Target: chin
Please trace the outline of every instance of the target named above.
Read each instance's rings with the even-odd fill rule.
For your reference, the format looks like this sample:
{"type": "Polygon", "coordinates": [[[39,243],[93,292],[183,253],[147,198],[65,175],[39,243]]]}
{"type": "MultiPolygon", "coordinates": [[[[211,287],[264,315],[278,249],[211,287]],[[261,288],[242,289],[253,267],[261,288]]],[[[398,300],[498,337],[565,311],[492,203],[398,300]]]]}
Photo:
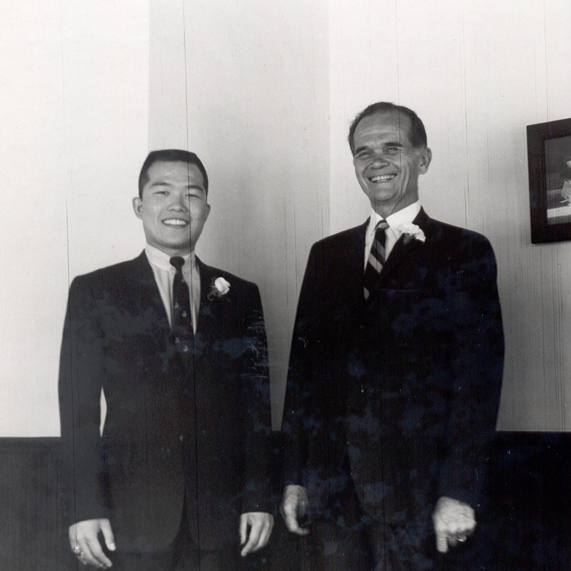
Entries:
{"type": "Polygon", "coordinates": [[[163,248],[176,253],[176,255],[183,255],[191,250],[189,246],[189,245],[188,241],[186,244],[165,244],[163,248]]]}
{"type": "Polygon", "coordinates": [[[398,195],[398,191],[392,189],[385,191],[380,192],[378,191],[371,195],[373,202],[380,205],[388,203],[394,200],[398,195]]]}

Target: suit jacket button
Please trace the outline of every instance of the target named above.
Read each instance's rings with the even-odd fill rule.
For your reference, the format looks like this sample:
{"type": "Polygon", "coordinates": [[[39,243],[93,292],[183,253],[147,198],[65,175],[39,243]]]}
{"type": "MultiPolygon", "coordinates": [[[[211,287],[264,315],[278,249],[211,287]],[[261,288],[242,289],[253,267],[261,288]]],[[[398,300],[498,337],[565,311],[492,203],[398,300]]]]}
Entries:
{"type": "Polygon", "coordinates": [[[186,344],[183,348],[183,352],[185,352],[185,353],[189,351],[188,345],[187,347],[186,344]]]}
{"type": "Polygon", "coordinates": [[[175,337],[174,340],[174,344],[179,344],[180,340],[178,337],[175,337]]]}
{"type": "Polygon", "coordinates": [[[184,440],[184,436],[182,434],[179,436],[179,439],[182,443],[184,440]]]}

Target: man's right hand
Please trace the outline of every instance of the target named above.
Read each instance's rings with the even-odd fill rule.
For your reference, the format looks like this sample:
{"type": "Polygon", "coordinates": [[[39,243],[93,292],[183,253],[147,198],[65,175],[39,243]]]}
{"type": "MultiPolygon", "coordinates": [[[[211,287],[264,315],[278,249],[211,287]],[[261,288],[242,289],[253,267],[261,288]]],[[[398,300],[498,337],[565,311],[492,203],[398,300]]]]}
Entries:
{"type": "Polygon", "coordinates": [[[78,522],[69,527],[69,537],[71,548],[81,563],[102,569],[109,568],[112,566],[112,562],[104,553],[98,537],[100,531],[103,536],[107,550],[114,551],[116,549],[111,525],[109,519],[95,519],[78,522]]]}
{"type": "Polygon", "coordinates": [[[298,485],[287,485],[284,490],[283,500],[280,509],[283,519],[288,530],[293,533],[300,535],[307,535],[310,531],[307,529],[301,528],[297,519],[303,517],[306,513],[309,505],[307,489],[298,485]]]}

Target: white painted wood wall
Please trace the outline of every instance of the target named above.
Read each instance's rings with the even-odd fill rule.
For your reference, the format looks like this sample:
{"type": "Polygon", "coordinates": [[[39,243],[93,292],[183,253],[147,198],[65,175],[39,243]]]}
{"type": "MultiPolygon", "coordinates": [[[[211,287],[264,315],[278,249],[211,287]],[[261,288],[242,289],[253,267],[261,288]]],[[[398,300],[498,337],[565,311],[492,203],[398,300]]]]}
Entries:
{"type": "Polygon", "coordinates": [[[37,0],[19,4],[2,0],[4,16],[0,25],[0,81],[0,169],[4,183],[0,213],[1,327],[0,334],[0,436],[49,436],[58,432],[56,388],[57,359],[68,281],[75,275],[137,254],[143,246],[142,231],[129,210],[141,162],[149,148],[175,146],[193,149],[203,158],[211,178],[212,213],[198,249],[203,259],[257,282],[261,288],[270,342],[275,426],[279,425],[293,318],[309,248],[319,238],[364,221],[369,207],[354,178],[346,135],[351,118],[372,101],[389,100],[414,108],[424,120],[434,158],[428,174],[421,178],[421,199],[431,216],[487,234],[496,251],[508,353],[498,428],[509,430],[571,430],[571,242],[531,246],[525,125],[571,117],[571,3],[567,0],[433,0],[181,0],[65,1],[48,5],[37,0]],[[22,270],[21,258],[31,261],[33,276],[22,270]]]}
{"type": "Polygon", "coordinates": [[[508,430],[571,430],[571,242],[531,246],[525,125],[571,117],[571,4],[566,0],[533,0],[502,2],[495,0],[311,0],[229,2],[222,0],[173,2],[151,1],[151,57],[150,146],[186,143],[203,155],[214,178],[212,197],[217,218],[201,246],[208,258],[260,283],[271,344],[275,422],[279,421],[289,340],[300,282],[312,241],[363,221],[369,208],[355,180],[346,139],[348,124],[357,112],[373,101],[388,100],[412,107],[424,120],[434,157],[429,173],[421,179],[421,199],[431,216],[482,232],[490,239],[497,254],[507,347],[505,375],[498,428],[508,430]]]}

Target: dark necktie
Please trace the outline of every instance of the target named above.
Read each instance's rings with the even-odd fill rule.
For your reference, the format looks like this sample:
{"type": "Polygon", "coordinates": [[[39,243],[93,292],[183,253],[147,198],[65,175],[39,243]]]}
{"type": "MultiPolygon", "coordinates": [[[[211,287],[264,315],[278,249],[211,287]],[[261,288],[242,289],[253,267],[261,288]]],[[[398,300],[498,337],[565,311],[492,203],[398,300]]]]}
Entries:
{"type": "MultiPolygon", "coordinates": [[[[177,256],[170,259],[171,265],[175,267],[176,271],[173,282],[172,341],[174,345],[174,358],[172,362],[176,376],[180,379],[178,406],[178,410],[173,412],[177,417],[180,424],[180,433],[178,437],[182,444],[185,474],[185,492],[188,496],[186,507],[190,525],[198,519],[197,512],[197,500],[198,496],[196,471],[197,467],[196,436],[196,393],[194,369],[194,353],[193,348],[194,338],[189,288],[182,274],[182,268],[185,262],[182,257],[177,256]]],[[[198,530],[193,528],[194,532],[198,534],[198,530]]]]}
{"type": "Polygon", "coordinates": [[[183,276],[182,269],[185,262],[182,257],[177,256],[170,259],[171,265],[175,267],[176,271],[173,282],[173,303],[172,326],[173,333],[177,336],[174,340],[177,344],[193,336],[192,314],[190,301],[189,288],[183,276]],[[178,337],[179,341],[175,341],[178,337]]]}
{"type": "Polygon", "coordinates": [[[373,287],[377,280],[385,262],[385,243],[386,235],[385,230],[390,226],[385,220],[381,220],[377,225],[373,242],[370,253],[368,258],[364,276],[364,298],[367,300],[373,287]]]}

